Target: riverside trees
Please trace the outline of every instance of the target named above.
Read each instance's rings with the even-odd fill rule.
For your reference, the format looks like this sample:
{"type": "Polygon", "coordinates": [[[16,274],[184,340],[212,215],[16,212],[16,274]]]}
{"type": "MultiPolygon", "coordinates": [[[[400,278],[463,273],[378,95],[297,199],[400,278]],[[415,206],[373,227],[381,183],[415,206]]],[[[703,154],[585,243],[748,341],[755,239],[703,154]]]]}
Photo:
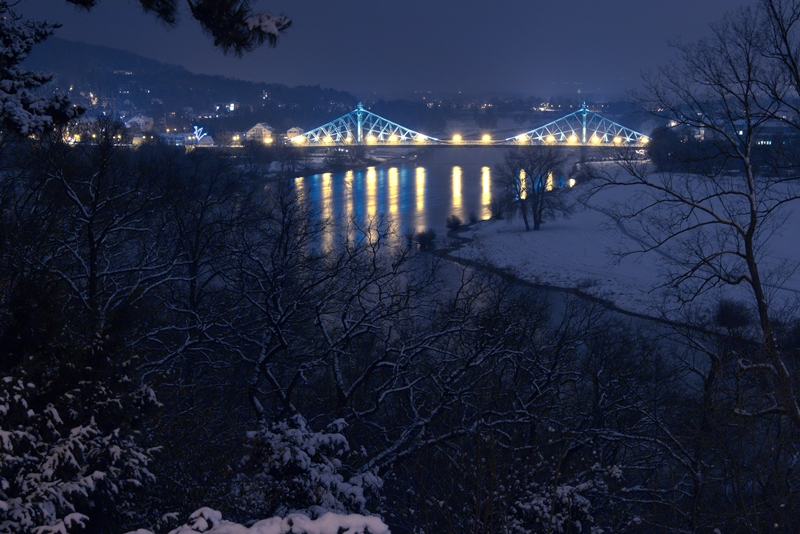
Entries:
{"type": "Polygon", "coordinates": [[[555,182],[566,160],[565,152],[556,146],[528,146],[511,150],[507,153],[503,162],[496,167],[497,179],[504,191],[506,209],[512,212],[517,211],[522,217],[527,231],[531,229],[531,221],[535,230],[539,230],[544,219],[567,209],[563,201],[562,191],[555,186],[555,182]]]}

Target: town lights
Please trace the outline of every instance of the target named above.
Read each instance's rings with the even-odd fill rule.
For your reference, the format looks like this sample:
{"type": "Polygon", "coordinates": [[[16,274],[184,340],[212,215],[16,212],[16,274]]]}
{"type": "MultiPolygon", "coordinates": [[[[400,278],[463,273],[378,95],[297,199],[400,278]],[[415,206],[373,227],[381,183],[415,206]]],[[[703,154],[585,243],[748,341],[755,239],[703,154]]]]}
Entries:
{"type": "Polygon", "coordinates": [[[484,134],[482,137],[482,141],[485,143],[490,142],[491,140],[491,136],[488,134],[484,134]]]}
{"type": "Polygon", "coordinates": [[[452,140],[453,142],[458,143],[462,141],[462,136],[459,134],[455,134],[454,136],[453,134],[452,140]]]}

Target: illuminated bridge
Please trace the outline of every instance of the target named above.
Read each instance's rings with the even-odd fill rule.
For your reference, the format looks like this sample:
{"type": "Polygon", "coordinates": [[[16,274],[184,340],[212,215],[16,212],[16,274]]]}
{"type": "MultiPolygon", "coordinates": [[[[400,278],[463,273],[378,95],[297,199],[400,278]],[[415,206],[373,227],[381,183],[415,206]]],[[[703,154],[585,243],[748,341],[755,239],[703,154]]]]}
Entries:
{"type": "Polygon", "coordinates": [[[618,124],[590,111],[585,104],[577,111],[540,127],[507,139],[495,141],[487,134],[480,140],[464,140],[459,135],[450,140],[443,140],[411,130],[368,111],[359,103],[356,109],[328,123],[290,139],[295,145],[314,146],[377,145],[386,146],[429,145],[501,145],[505,146],[538,145],[604,147],[642,147],[651,140],[647,136],[618,124]]]}

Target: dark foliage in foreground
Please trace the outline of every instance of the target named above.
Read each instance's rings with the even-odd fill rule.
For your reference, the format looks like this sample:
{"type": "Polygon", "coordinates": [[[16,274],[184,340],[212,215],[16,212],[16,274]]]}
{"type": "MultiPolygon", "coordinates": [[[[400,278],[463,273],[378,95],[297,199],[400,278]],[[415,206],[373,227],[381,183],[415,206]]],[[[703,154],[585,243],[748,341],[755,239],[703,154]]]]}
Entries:
{"type": "Polygon", "coordinates": [[[394,531],[569,531],[594,526],[610,531],[655,532],[752,529],[789,521],[797,514],[796,431],[777,414],[759,419],[736,416],[737,400],[764,390],[758,379],[740,374],[732,352],[758,348],[735,305],[720,304],[717,334],[630,327],[590,304],[566,299],[556,313],[546,301],[506,279],[443,265],[410,239],[403,245],[383,222],[327,221],[298,201],[291,182],[260,183],[249,159],[156,146],[121,148],[118,124],[99,122],[94,144],[67,147],[60,132],[8,144],[3,155],[0,327],[2,374],[0,428],[11,433],[0,458],[3,530],[22,533],[33,525],[84,522],[86,533],[154,525],[168,512],[182,517],[205,504],[240,522],[301,510],[313,516],[328,511],[381,513],[394,531]]]}

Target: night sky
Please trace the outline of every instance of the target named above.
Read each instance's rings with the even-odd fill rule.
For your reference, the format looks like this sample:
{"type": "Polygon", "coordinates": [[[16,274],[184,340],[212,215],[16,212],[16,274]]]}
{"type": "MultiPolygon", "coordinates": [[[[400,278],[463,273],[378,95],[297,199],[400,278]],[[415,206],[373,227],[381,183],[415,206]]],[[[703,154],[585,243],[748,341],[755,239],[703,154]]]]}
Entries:
{"type": "Polygon", "coordinates": [[[669,40],[692,41],[709,34],[709,24],[719,21],[724,11],[743,5],[753,5],[757,0],[393,0],[336,0],[263,0],[254,4],[265,11],[285,14],[293,18],[293,26],[281,39],[276,49],[262,48],[241,59],[221,55],[202,34],[197,23],[184,11],[178,28],[169,29],[141,11],[136,1],[103,0],[92,13],[79,12],[63,0],[30,0],[16,9],[33,18],[63,22],[58,37],[128,50],[161,61],[182,65],[192,72],[223,75],[256,81],[317,85],[350,91],[361,98],[375,92],[382,96],[398,96],[414,91],[457,92],[474,93],[491,92],[548,97],[580,93],[608,97],[618,96],[639,83],[641,72],[665,63],[670,55],[669,40]]]}

